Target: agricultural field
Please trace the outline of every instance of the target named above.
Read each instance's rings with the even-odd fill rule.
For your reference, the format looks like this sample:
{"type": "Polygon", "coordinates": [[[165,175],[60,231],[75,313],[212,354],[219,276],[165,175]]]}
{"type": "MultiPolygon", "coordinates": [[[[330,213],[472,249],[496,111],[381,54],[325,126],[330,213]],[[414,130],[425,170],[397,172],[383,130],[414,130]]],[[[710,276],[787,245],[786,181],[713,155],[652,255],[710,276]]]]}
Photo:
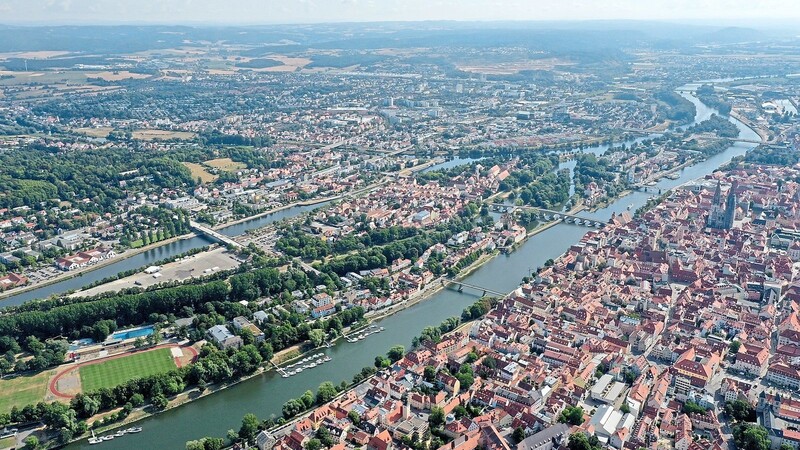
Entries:
{"type": "Polygon", "coordinates": [[[93,391],[103,387],[111,388],[132,379],[151,375],[166,372],[176,367],[171,351],[167,348],[160,349],[132,354],[98,363],[82,366],[79,371],[82,389],[85,392],[93,391]]]}
{"type": "Polygon", "coordinates": [[[150,75],[125,71],[105,71],[101,72],[91,73],[86,73],[87,78],[98,78],[107,81],[116,81],[128,79],[142,79],[150,77],[150,75]]]}
{"type": "Polygon", "coordinates": [[[188,168],[191,172],[192,177],[195,179],[199,179],[203,183],[209,183],[215,181],[218,177],[218,175],[213,174],[207,171],[206,168],[199,164],[196,163],[186,162],[181,163],[188,168]]]}
{"type": "Polygon", "coordinates": [[[187,140],[195,138],[196,134],[192,132],[175,131],[151,129],[139,129],[132,132],[132,137],[135,139],[148,141],[159,140],[168,140],[172,139],[187,140]]]}
{"type": "Polygon", "coordinates": [[[83,128],[78,128],[73,131],[88,136],[98,138],[106,138],[114,128],[110,127],[100,127],[92,128],[87,127],[83,128]]]}
{"type": "Polygon", "coordinates": [[[49,379],[54,375],[55,370],[47,370],[36,374],[11,377],[0,380],[0,408],[0,413],[4,413],[8,412],[15,406],[21,408],[29,404],[34,404],[40,402],[45,398],[47,391],[49,379]]]}
{"type": "Polygon", "coordinates": [[[228,172],[233,172],[247,168],[247,166],[243,163],[234,161],[230,158],[218,158],[211,160],[205,161],[204,164],[217,169],[228,172]]]}

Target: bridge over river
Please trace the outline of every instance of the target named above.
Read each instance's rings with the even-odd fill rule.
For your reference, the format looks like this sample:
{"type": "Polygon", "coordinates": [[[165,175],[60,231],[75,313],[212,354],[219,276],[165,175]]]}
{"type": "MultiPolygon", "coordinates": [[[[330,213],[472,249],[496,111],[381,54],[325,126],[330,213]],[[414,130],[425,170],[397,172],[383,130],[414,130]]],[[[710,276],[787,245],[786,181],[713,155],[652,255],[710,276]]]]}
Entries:
{"type": "Polygon", "coordinates": [[[441,281],[442,285],[446,287],[451,284],[458,286],[458,291],[462,292],[464,288],[469,288],[474,290],[483,292],[482,296],[485,296],[486,294],[490,294],[497,297],[505,297],[508,293],[504,293],[494,290],[480,286],[460,281],[449,279],[442,278],[441,281]]]}
{"type": "Polygon", "coordinates": [[[190,227],[197,232],[203,234],[216,240],[226,245],[232,246],[236,248],[243,248],[242,244],[241,244],[230,237],[220,233],[210,228],[200,224],[194,221],[190,221],[190,227]]]}
{"type": "Polygon", "coordinates": [[[512,213],[516,210],[529,210],[535,212],[537,219],[541,218],[547,221],[558,221],[563,220],[569,223],[573,223],[590,227],[602,227],[604,223],[594,218],[587,217],[576,214],[561,211],[557,211],[541,208],[528,206],[497,204],[491,204],[489,209],[495,212],[508,213],[512,213]]]}

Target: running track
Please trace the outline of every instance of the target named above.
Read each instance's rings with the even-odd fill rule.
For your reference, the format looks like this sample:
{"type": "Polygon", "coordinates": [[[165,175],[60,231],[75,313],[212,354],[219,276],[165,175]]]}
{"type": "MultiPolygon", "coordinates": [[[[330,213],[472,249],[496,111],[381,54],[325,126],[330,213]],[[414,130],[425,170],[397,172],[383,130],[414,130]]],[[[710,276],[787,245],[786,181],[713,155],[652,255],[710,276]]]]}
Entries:
{"type": "MultiPolygon", "coordinates": [[[[48,386],[50,393],[57,397],[61,398],[70,399],[74,397],[73,395],[64,394],[58,390],[57,386],[58,382],[63,376],[72,371],[81,367],[89,365],[102,363],[114,359],[125,357],[138,352],[127,352],[108,357],[94,360],[72,366],[60,372],[50,381],[48,386]]],[[[197,358],[198,354],[197,350],[190,346],[181,346],[177,344],[162,344],[145,351],[152,351],[163,348],[171,348],[178,347],[182,349],[182,351],[190,353],[193,361],[197,358]]],[[[181,368],[181,362],[177,359],[175,359],[176,366],[181,368]]]]}

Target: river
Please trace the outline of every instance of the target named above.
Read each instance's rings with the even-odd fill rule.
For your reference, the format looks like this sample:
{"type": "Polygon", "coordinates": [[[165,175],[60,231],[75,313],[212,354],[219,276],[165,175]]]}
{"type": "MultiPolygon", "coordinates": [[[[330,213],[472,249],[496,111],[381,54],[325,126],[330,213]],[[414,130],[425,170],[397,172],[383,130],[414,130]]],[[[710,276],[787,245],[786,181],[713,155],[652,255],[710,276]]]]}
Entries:
{"type": "MultiPolygon", "coordinates": [[[[181,254],[193,249],[206,246],[216,241],[203,235],[193,237],[172,242],[143,252],[71,278],[14,295],[0,300],[0,307],[14,306],[30,300],[46,298],[52,295],[63,294],[72,290],[76,290],[95,282],[122,272],[148,266],[155,262],[181,254]]],[[[331,202],[324,202],[318,204],[306,206],[297,206],[289,208],[223,228],[218,231],[227,236],[235,236],[240,235],[251,229],[259,228],[271,223],[296,216],[322,206],[331,202]]]]}
{"type": "MultiPolygon", "coordinates": [[[[189,405],[173,409],[139,422],[145,431],[135,436],[127,436],[101,444],[103,449],[135,449],[140,448],[183,449],[186,441],[208,435],[224,437],[228,429],[238,429],[243,415],[251,412],[263,418],[273,415],[280,416],[283,403],[309,389],[313,390],[324,381],[332,381],[337,384],[343,380],[349,381],[360,368],[372,364],[375,356],[384,353],[393,345],[401,344],[409,348],[413,337],[426,326],[437,325],[446,318],[460,315],[461,311],[477,299],[477,293],[443,290],[429,299],[377,322],[386,330],[356,343],[341,342],[324,352],[334,360],[285,380],[273,372],[263,374],[219,392],[195,401],[189,405]]],[[[588,228],[572,224],[560,223],[528,239],[515,252],[494,258],[469,275],[464,281],[507,293],[517,287],[522,278],[549,259],[557,257],[587,232],[588,228]]],[[[663,179],[656,186],[665,190],[708,174],[735,156],[743,155],[754,144],[736,143],[721,153],[695,165],[683,169],[678,180],[663,179]]],[[[581,213],[600,220],[607,220],[612,214],[626,211],[629,204],[634,209],[645,204],[652,193],[634,192],[593,213],[581,213]]],[[[741,129],[743,139],[757,139],[758,135],[743,124],[731,119],[741,129]]],[[[713,111],[698,102],[698,119],[707,118],[713,111]]],[[[89,445],[85,440],[68,446],[69,449],[89,449],[89,445]]],[[[598,147],[587,151],[604,152],[598,147]]]]}

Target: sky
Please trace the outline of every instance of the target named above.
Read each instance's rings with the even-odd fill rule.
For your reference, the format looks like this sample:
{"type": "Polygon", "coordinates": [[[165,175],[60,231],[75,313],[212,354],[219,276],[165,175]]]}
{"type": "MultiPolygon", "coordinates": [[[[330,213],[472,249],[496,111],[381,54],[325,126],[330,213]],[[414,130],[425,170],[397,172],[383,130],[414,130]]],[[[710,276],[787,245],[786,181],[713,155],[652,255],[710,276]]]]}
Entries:
{"type": "Polygon", "coordinates": [[[623,19],[677,21],[687,20],[696,21],[728,20],[735,21],[781,19],[781,21],[800,20],[800,0],[0,0],[0,23],[79,24],[151,23],[168,24],[200,23],[207,24],[266,24],[291,23],[450,20],[468,21],[515,20],[602,20],[623,19]]]}

